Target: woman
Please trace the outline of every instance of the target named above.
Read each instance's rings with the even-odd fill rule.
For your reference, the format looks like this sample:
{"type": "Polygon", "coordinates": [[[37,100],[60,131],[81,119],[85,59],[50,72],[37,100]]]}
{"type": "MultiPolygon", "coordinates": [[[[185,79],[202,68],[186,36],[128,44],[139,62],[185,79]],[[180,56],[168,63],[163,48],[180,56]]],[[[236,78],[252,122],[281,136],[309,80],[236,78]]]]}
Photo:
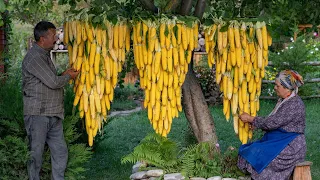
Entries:
{"type": "Polygon", "coordinates": [[[239,149],[239,155],[238,166],[242,171],[250,173],[253,180],[288,180],[290,177],[296,164],[304,161],[306,150],[306,143],[304,134],[305,128],[305,109],[304,104],[300,97],[297,95],[298,89],[303,83],[302,78],[298,73],[292,70],[284,70],[277,74],[274,88],[279,98],[278,102],[273,110],[268,117],[253,117],[246,113],[241,114],[240,118],[243,122],[247,122],[251,124],[252,128],[266,131],[262,139],[248,144],[242,145],[239,149]]]}

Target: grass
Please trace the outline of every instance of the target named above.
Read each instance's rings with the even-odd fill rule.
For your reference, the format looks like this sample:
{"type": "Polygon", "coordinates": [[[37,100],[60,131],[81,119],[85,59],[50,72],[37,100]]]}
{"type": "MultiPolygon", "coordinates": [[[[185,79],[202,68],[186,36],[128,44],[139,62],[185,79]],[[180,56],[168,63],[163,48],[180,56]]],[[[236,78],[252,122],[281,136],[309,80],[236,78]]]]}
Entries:
{"type": "MultiPolygon", "coordinates": [[[[86,167],[90,169],[84,174],[88,178],[95,180],[109,179],[112,180],[119,180],[130,179],[132,164],[120,164],[121,158],[131,152],[147,134],[153,131],[147,117],[146,111],[141,111],[128,116],[111,118],[105,127],[103,132],[94,143],[94,154],[92,159],[88,163],[86,167]]],[[[318,99],[305,101],[307,118],[306,136],[308,149],[306,159],[313,162],[312,169],[312,175],[314,180],[320,180],[320,154],[319,156],[320,147],[319,125],[320,114],[316,111],[319,110],[320,103],[318,99]]],[[[222,111],[222,106],[215,106],[210,108],[211,111],[214,117],[214,121],[221,150],[224,152],[228,146],[239,147],[240,143],[233,130],[232,121],[227,122],[224,118],[222,111]]],[[[183,113],[179,113],[179,118],[174,119],[171,132],[167,137],[179,143],[183,148],[195,142],[194,138],[190,134],[188,123],[183,113]]],[[[261,101],[261,109],[259,113],[261,116],[265,116],[269,114],[273,108],[276,102],[271,100],[266,101],[261,101]]],[[[260,137],[262,133],[255,133],[254,138],[260,137]]]]}

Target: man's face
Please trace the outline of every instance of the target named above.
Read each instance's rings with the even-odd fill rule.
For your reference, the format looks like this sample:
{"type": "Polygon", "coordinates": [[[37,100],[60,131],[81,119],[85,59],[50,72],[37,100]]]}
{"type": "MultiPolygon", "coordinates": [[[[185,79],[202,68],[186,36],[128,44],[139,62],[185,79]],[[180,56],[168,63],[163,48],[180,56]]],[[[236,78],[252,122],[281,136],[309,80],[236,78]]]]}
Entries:
{"type": "Polygon", "coordinates": [[[42,37],[43,44],[43,48],[47,50],[52,50],[57,39],[56,34],[56,30],[54,29],[49,29],[46,34],[46,35],[42,37]]]}

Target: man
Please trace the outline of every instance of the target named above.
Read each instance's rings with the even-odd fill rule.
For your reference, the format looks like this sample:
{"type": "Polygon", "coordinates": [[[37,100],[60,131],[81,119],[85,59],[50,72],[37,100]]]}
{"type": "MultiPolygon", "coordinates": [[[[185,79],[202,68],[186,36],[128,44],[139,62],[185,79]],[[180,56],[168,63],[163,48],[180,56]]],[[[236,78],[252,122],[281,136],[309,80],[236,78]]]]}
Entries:
{"type": "Polygon", "coordinates": [[[26,55],[22,63],[23,96],[24,110],[24,120],[29,142],[29,149],[31,154],[31,158],[28,162],[28,174],[30,180],[39,180],[39,174],[42,163],[42,159],[45,143],[47,143],[50,149],[51,154],[52,176],[52,180],[60,180],[64,179],[64,174],[66,167],[68,156],[68,152],[66,143],[64,139],[62,121],[64,118],[64,105],[63,101],[64,97],[64,92],[63,87],[68,84],[69,79],[75,79],[79,72],[75,71],[72,69],[68,69],[59,76],[51,59],[50,58],[50,51],[54,46],[56,40],[56,28],[51,22],[41,21],[34,27],[34,37],[36,41],[33,46],[26,55]]]}

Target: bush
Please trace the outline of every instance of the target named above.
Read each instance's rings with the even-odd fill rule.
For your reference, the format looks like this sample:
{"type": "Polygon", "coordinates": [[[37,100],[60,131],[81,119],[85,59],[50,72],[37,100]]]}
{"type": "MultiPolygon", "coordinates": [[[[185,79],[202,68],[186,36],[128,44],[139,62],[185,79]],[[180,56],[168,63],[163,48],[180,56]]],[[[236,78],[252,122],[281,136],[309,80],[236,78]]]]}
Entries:
{"type": "MultiPolygon", "coordinates": [[[[277,73],[282,70],[288,69],[292,69],[300,73],[304,79],[311,79],[317,77],[319,77],[319,73],[320,69],[319,67],[304,65],[303,63],[313,61],[317,61],[320,57],[320,42],[312,39],[305,36],[301,36],[294,42],[289,43],[286,48],[278,52],[270,52],[270,56],[269,59],[274,63],[273,68],[268,66],[267,73],[267,79],[274,79],[277,73]]],[[[319,94],[319,83],[312,84],[308,84],[303,86],[299,89],[299,94],[303,96],[307,96],[317,94],[319,94]]],[[[264,93],[270,93],[274,95],[273,88],[268,87],[269,91],[264,93]]]]}

